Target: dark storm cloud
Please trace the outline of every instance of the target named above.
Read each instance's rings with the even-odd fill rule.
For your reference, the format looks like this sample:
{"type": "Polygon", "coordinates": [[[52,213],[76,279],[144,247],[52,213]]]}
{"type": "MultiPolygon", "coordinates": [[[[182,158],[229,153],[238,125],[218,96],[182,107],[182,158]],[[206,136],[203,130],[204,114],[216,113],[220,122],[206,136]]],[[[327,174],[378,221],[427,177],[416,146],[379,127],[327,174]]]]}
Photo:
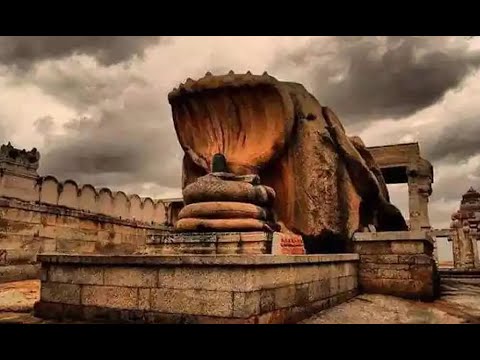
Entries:
{"type": "Polygon", "coordinates": [[[63,64],[52,64],[47,68],[24,76],[21,81],[25,81],[33,83],[45,93],[56,98],[60,102],[79,111],[85,111],[89,107],[108,100],[118,98],[131,87],[139,87],[148,86],[148,82],[139,75],[131,73],[127,70],[120,67],[92,69],[86,66],[78,65],[66,66],[63,64]]]}
{"type": "Polygon", "coordinates": [[[396,119],[406,117],[439,101],[449,90],[457,88],[467,76],[480,65],[480,52],[467,50],[468,39],[460,37],[390,37],[386,38],[374,37],[340,37],[327,41],[321,39],[312,41],[302,49],[282,57],[275,66],[279,69],[289,66],[304,67],[312,86],[312,90],[322,104],[328,105],[335,109],[346,123],[369,121],[384,118],[392,118],[396,119]]]}
{"type": "Polygon", "coordinates": [[[111,65],[128,60],[135,56],[142,56],[147,47],[157,44],[161,39],[160,37],[132,36],[2,36],[0,39],[0,63],[6,65],[15,67],[24,70],[28,69],[36,63],[45,60],[50,60],[59,59],[75,55],[89,55],[95,57],[102,65],[111,65]]]}
{"type": "Polygon", "coordinates": [[[429,139],[428,134],[421,134],[425,139],[423,148],[427,158],[434,162],[448,162],[448,163],[468,160],[472,156],[476,155],[480,153],[480,114],[475,117],[470,119],[459,121],[454,121],[442,130],[439,134],[429,139]]]}
{"type": "Polygon", "coordinates": [[[139,61],[124,67],[120,62],[141,54],[146,47],[159,42],[157,38],[127,37],[103,37],[87,38],[73,37],[58,40],[51,37],[11,38],[0,38],[0,45],[10,45],[7,50],[0,50],[0,63],[14,66],[23,71],[12,71],[7,81],[10,86],[33,85],[79,115],[66,122],[64,118],[57,122],[63,124],[60,129],[56,128],[56,120],[50,116],[43,116],[34,122],[35,131],[44,138],[44,146],[38,146],[42,156],[39,172],[43,175],[51,174],[61,179],[73,179],[79,183],[90,183],[96,186],[107,186],[113,189],[128,188],[134,191],[146,183],[154,183],[163,188],[179,188],[181,184],[181,152],[170,120],[171,116],[165,94],[144,78],[144,74],[138,72],[139,61]],[[82,59],[71,58],[75,54],[84,54],[97,58],[98,64],[88,58],[82,59]],[[41,60],[58,60],[45,62],[41,60]]]}
{"type": "Polygon", "coordinates": [[[64,124],[61,135],[46,134],[46,148],[40,150],[42,154],[41,173],[54,175],[64,179],[71,178],[81,183],[109,186],[116,188],[133,184],[152,183],[169,188],[179,188],[181,184],[181,152],[173,128],[169,122],[163,105],[159,105],[156,92],[150,88],[140,87],[124,96],[117,107],[99,108],[96,116],[90,118],[85,116],[73,119],[64,124]]]}
{"type": "MultiPolygon", "coordinates": [[[[16,49],[4,50],[0,37],[0,63],[17,65],[32,70],[32,64],[38,64],[34,70],[16,74],[15,81],[31,83],[78,114],[59,129],[55,128],[56,118],[44,117],[35,122],[35,130],[46,138],[39,170],[42,175],[52,174],[61,179],[71,178],[78,182],[110,187],[114,190],[126,186],[135,192],[145,183],[155,183],[166,188],[181,188],[181,151],[174,131],[165,90],[161,89],[164,79],[151,73],[144,73],[139,61],[127,68],[120,62],[141,54],[147,43],[140,41],[138,46],[131,43],[139,40],[115,40],[112,46],[105,41],[96,40],[97,47],[84,45],[81,41],[69,49],[62,46],[48,50],[48,40],[36,49],[34,45],[27,51],[21,50],[25,43],[16,49]],[[83,54],[95,57],[99,62],[81,61],[69,56],[74,54],[83,54]],[[48,59],[61,61],[41,62],[48,59]]],[[[386,39],[357,37],[328,40],[314,40],[302,50],[283,54],[287,62],[276,63],[276,67],[286,74],[295,66],[310,79],[309,87],[322,104],[332,106],[346,125],[358,123],[362,126],[375,119],[390,118],[401,119],[439,101],[447,91],[458,88],[462,82],[480,63],[480,54],[468,50],[466,39],[428,38],[390,38],[386,39]]],[[[437,166],[451,159],[476,154],[475,143],[479,128],[473,124],[467,130],[455,129],[453,121],[451,128],[431,135],[428,131],[423,132],[421,142],[422,153],[437,166]]],[[[434,193],[455,201],[472,184],[466,176],[438,178],[434,186],[434,193]]],[[[229,68],[220,63],[207,63],[204,68],[215,73],[227,72],[229,68]]],[[[191,76],[192,66],[184,78],[191,76]]]]}

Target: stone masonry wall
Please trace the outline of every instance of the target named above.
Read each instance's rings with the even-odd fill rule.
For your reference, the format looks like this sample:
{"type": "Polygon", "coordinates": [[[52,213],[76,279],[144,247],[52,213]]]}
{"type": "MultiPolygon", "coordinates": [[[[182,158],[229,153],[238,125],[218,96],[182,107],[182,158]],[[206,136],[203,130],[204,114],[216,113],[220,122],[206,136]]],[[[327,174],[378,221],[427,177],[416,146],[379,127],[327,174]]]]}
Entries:
{"type": "Polygon", "coordinates": [[[357,233],[354,237],[354,250],[360,255],[359,272],[359,286],[361,291],[369,293],[379,293],[414,299],[431,300],[438,296],[439,286],[436,262],[433,256],[433,243],[425,231],[404,232],[357,233]]]}
{"type": "Polygon", "coordinates": [[[70,208],[76,210],[145,223],[154,223],[161,224],[169,221],[168,214],[170,202],[148,198],[142,198],[137,195],[127,195],[121,191],[114,192],[107,188],[97,189],[88,184],[81,186],[77,185],[75,181],[71,180],[60,182],[53,176],[39,177],[20,175],[22,174],[1,173],[0,178],[0,197],[12,198],[20,200],[70,208]]]}
{"type": "Polygon", "coordinates": [[[126,321],[160,323],[290,323],[302,320],[314,313],[342,302],[356,295],[358,254],[342,254],[341,255],[275,256],[268,255],[210,256],[87,256],[41,255],[42,269],[41,299],[35,306],[35,316],[60,319],[80,319],[90,321],[126,321]]]}
{"type": "Polygon", "coordinates": [[[40,177],[35,170],[18,164],[14,166],[2,157],[0,164],[0,282],[34,278],[38,277],[39,266],[36,262],[36,255],[40,252],[117,253],[125,254],[142,251],[150,234],[173,223],[176,218],[178,200],[154,200],[133,195],[128,196],[122,192],[113,192],[105,187],[99,190],[88,184],[80,187],[72,180],[60,182],[52,176],[40,177]]]}
{"type": "Polygon", "coordinates": [[[163,226],[119,219],[58,206],[28,202],[5,198],[0,198],[0,282],[34,278],[38,278],[37,254],[43,252],[78,253],[90,254],[89,253],[126,254],[144,251],[147,239],[150,235],[163,229],[163,226]]]}

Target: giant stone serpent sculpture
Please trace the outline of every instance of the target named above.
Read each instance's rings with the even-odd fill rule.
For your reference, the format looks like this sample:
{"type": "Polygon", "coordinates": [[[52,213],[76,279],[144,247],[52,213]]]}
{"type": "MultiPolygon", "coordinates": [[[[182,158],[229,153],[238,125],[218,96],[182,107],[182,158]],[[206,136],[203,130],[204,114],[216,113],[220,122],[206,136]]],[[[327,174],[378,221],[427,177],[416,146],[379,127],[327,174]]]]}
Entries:
{"type": "Polygon", "coordinates": [[[270,75],[235,74],[231,71],[228,75],[214,76],[209,73],[197,81],[190,79],[169,94],[175,129],[180,143],[185,153],[183,160],[183,191],[185,206],[180,213],[176,227],[178,231],[256,231],[260,230],[288,232],[302,235],[308,252],[345,250],[354,232],[373,224],[379,231],[406,230],[407,225],[399,210],[390,203],[388,191],[380,170],[360,138],[347,136],[340,121],[332,110],[321,105],[301,84],[279,81],[270,75]]]}

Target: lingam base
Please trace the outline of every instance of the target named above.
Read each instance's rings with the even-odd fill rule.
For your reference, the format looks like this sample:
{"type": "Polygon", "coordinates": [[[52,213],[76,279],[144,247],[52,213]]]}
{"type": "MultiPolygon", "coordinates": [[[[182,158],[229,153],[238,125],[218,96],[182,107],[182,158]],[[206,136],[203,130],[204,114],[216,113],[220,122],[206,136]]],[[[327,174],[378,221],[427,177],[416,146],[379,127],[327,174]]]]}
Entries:
{"type": "Polygon", "coordinates": [[[229,255],[241,254],[258,255],[262,254],[285,255],[298,255],[305,254],[304,244],[301,236],[276,232],[200,232],[196,233],[184,232],[163,232],[152,235],[147,242],[146,253],[151,254],[165,255],[174,254],[198,254],[211,255],[218,254],[229,255]]]}

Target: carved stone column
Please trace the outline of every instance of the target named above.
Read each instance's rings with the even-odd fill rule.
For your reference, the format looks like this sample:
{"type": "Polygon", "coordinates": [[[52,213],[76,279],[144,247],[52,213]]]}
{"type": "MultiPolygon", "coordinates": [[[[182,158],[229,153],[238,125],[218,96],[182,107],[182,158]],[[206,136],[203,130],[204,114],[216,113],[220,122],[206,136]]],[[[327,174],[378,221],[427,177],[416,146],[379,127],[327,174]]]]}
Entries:
{"type": "Polygon", "coordinates": [[[480,258],[478,246],[478,242],[477,238],[473,238],[472,236],[472,243],[474,258],[474,267],[476,268],[480,268],[480,258]]]}
{"type": "Polygon", "coordinates": [[[423,159],[419,159],[419,161],[407,168],[409,199],[409,221],[411,230],[426,230],[431,228],[429,217],[428,207],[429,197],[432,193],[433,169],[430,163],[423,159]]]}
{"type": "Polygon", "coordinates": [[[453,252],[454,258],[454,267],[462,269],[470,269],[475,268],[475,254],[473,246],[475,241],[472,236],[468,221],[467,220],[461,221],[463,220],[458,219],[458,213],[453,216],[453,222],[451,226],[453,230],[452,243],[453,252]]]}
{"type": "Polygon", "coordinates": [[[459,237],[459,233],[460,229],[456,226],[456,222],[452,222],[451,227],[452,231],[450,236],[448,237],[448,241],[452,243],[453,262],[454,268],[460,268],[461,266],[460,242],[459,237]]]}
{"type": "Polygon", "coordinates": [[[480,194],[471,187],[462,197],[462,199],[459,210],[452,215],[452,223],[451,227],[453,231],[452,239],[454,254],[454,259],[455,267],[465,269],[476,268],[480,267],[480,260],[478,254],[477,240],[480,236],[479,228],[480,224],[480,194]]]}

